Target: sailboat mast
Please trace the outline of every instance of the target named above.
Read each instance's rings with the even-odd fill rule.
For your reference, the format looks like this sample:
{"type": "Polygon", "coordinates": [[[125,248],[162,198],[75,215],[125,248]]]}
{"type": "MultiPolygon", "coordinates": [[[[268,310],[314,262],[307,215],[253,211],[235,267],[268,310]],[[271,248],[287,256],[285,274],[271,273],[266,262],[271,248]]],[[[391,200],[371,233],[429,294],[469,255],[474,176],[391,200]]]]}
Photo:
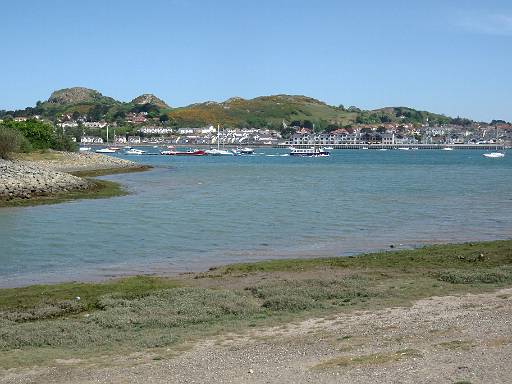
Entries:
{"type": "Polygon", "coordinates": [[[220,124],[218,124],[217,131],[217,150],[220,150],[220,124]]]}
{"type": "Polygon", "coordinates": [[[496,124],[495,142],[496,146],[496,152],[498,149],[498,128],[496,124]]]}
{"type": "Polygon", "coordinates": [[[312,130],[313,146],[313,153],[315,156],[316,152],[316,145],[315,128],[315,124],[313,124],[312,130]]]}

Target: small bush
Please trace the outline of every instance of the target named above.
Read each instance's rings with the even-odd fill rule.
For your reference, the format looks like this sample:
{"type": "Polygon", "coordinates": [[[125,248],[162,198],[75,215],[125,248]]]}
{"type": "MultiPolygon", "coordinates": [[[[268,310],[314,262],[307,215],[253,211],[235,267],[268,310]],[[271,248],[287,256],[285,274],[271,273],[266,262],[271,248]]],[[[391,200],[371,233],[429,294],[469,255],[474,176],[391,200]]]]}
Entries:
{"type": "Polygon", "coordinates": [[[78,144],[75,142],[73,142],[69,136],[59,134],[54,136],[51,148],[58,151],[76,152],[78,148],[78,144]]]}
{"type": "Polygon", "coordinates": [[[31,145],[35,149],[47,149],[51,147],[53,142],[54,131],[53,127],[49,124],[41,121],[35,120],[29,120],[20,122],[12,121],[8,121],[3,123],[4,126],[11,129],[19,132],[26,138],[27,138],[31,145]]]}
{"type": "Polygon", "coordinates": [[[327,281],[315,279],[288,281],[266,284],[250,288],[254,296],[263,300],[263,307],[275,311],[284,311],[295,312],[318,308],[326,308],[332,306],[342,305],[355,299],[369,296],[369,292],[364,287],[366,280],[356,276],[338,280],[333,280],[327,281]]]}
{"type": "Polygon", "coordinates": [[[64,300],[56,303],[50,303],[26,310],[20,310],[0,312],[0,319],[9,320],[15,322],[21,322],[39,320],[58,317],[69,314],[78,313],[84,311],[85,307],[81,302],[74,300],[64,300]]]}
{"type": "Polygon", "coordinates": [[[435,274],[438,280],[454,284],[474,284],[478,283],[489,284],[493,284],[507,282],[512,282],[512,271],[505,269],[501,270],[466,271],[446,271],[435,274]]]}
{"type": "Polygon", "coordinates": [[[20,152],[28,152],[31,148],[30,144],[26,138],[18,131],[12,128],[0,126],[0,158],[5,159],[10,159],[13,153],[20,152]]]}

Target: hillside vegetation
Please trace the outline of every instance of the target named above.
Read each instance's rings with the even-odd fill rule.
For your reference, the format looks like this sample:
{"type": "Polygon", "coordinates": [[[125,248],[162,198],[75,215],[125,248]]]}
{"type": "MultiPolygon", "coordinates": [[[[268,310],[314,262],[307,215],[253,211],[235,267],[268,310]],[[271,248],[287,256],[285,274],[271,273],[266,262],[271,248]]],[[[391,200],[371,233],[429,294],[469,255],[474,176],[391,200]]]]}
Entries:
{"type": "Polygon", "coordinates": [[[74,120],[85,117],[90,121],[104,120],[123,124],[128,113],[146,112],[148,117],[175,127],[194,126],[202,126],[220,124],[227,127],[247,127],[283,129],[284,124],[290,126],[297,125],[310,127],[314,124],[318,131],[347,127],[356,124],[382,124],[387,123],[420,124],[428,121],[434,124],[448,123],[454,121],[461,123],[472,123],[466,119],[452,119],[443,115],[402,107],[390,107],[373,110],[361,110],[356,107],[332,106],[316,99],[300,95],[279,95],[263,96],[250,99],[234,97],[222,102],[209,101],[176,108],[172,108],[164,101],[152,94],[144,94],[135,98],[129,102],[122,102],[106,96],[95,90],[81,87],[75,87],[54,91],[47,101],[37,103],[35,107],[29,107],[23,110],[13,111],[0,111],[0,118],[39,115],[53,121],[61,120],[65,116],[72,116],[74,120]]]}

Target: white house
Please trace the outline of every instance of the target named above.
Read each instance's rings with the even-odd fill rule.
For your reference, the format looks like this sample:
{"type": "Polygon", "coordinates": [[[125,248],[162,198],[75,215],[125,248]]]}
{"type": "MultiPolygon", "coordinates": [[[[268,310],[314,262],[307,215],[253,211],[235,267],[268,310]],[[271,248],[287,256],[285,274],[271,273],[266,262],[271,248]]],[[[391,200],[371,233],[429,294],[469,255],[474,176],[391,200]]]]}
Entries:
{"type": "Polygon", "coordinates": [[[98,122],[86,122],[84,123],[84,127],[89,128],[103,128],[107,127],[108,123],[104,121],[100,121],[98,122]]]}
{"type": "Polygon", "coordinates": [[[93,136],[82,136],[80,140],[81,143],[84,144],[101,144],[103,143],[103,139],[101,137],[93,136]]]}
{"type": "Polygon", "coordinates": [[[140,144],[141,142],[141,137],[139,136],[129,136],[128,139],[128,143],[135,144],[140,144]]]}

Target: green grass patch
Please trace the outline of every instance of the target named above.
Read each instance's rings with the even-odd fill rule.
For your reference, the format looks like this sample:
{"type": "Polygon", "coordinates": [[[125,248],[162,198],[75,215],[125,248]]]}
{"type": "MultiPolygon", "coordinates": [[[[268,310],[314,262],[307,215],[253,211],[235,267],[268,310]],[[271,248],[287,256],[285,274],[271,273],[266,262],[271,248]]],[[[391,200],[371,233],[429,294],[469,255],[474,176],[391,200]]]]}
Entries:
{"type": "Polygon", "coordinates": [[[473,271],[463,270],[450,270],[439,272],[436,275],[439,280],[455,284],[476,284],[480,283],[485,284],[508,283],[512,283],[512,268],[508,266],[499,268],[473,271]]]}
{"type": "Polygon", "coordinates": [[[60,160],[64,158],[64,154],[62,152],[49,150],[41,150],[37,151],[33,151],[28,153],[20,153],[16,154],[16,159],[21,160],[28,161],[55,160],[60,160]]]}
{"type": "Polygon", "coordinates": [[[254,296],[262,300],[262,306],[273,311],[280,311],[297,312],[316,309],[344,306],[370,296],[369,290],[365,288],[367,282],[365,278],[355,275],[343,279],[333,280],[325,280],[317,279],[281,281],[262,284],[254,287],[248,288],[254,296]]]}
{"type": "Polygon", "coordinates": [[[359,268],[374,268],[398,270],[406,272],[413,270],[417,271],[422,269],[444,269],[452,267],[459,269],[472,269],[486,267],[497,267],[506,264],[512,265],[512,249],[510,240],[503,241],[466,243],[462,244],[451,244],[428,246],[412,250],[406,250],[365,254],[352,257],[342,257],[307,259],[288,259],[274,260],[252,263],[243,263],[230,265],[216,269],[211,273],[221,275],[237,273],[295,271],[302,271],[322,267],[344,268],[348,269],[359,268]]]}
{"type": "Polygon", "coordinates": [[[99,308],[98,304],[100,299],[107,294],[114,297],[126,299],[139,298],[158,290],[171,288],[179,286],[178,282],[174,280],[159,277],[143,276],[137,276],[96,283],[86,283],[74,282],[57,284],[41,285],[34,285],[20,288],[0,289],[0,313],[34,311],[43,306],[52,305],[58,306],[69,301],[77,301],[75,297],[80,297],[80,305],[83,310],[90,310],[99,308]]]}

